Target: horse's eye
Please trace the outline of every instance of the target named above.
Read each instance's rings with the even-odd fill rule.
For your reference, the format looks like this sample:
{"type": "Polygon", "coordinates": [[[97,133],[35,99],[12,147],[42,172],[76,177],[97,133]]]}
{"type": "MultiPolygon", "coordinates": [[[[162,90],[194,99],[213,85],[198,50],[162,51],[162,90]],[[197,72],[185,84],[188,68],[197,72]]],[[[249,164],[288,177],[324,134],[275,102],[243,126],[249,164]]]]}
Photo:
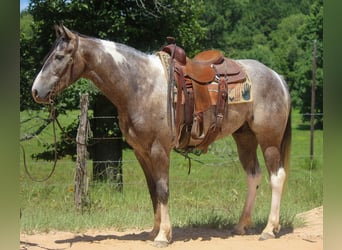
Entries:
{"type": "Polygon", "coordinates": [[[64,57],[64,55],[55,55],[55,59],[59,61],[63,59],[64,57]]]}

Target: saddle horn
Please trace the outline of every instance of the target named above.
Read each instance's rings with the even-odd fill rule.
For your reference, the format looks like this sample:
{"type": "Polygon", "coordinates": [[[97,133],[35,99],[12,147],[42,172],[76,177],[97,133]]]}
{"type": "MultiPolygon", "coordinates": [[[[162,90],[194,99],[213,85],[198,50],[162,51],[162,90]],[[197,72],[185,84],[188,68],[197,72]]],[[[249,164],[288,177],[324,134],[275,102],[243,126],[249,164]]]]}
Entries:
{"type": "Polygon", "coordinates": [[[169,44],[175,44],[175,37],[169,36],[167,36],[168,45],[169,44]]]}

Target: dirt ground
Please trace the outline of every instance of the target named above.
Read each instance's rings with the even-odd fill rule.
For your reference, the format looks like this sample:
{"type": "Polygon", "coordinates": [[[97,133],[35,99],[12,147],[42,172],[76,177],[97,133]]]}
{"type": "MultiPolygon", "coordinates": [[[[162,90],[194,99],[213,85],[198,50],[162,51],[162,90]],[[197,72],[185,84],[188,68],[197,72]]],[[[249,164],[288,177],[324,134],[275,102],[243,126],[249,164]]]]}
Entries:
{"type": "MultiPolygon", "coordinates": [[[[254,234],[243,236],[233,236],[230,231],[226,230],[199,228],[177,228],[173,229],[173,242],[167,249],[206,250],[211,248],[217,250],[225,249],[226,250],[234,249],[243,250],[247,249],[260,250],[323,250],[323,207],[319,207],[307,212],[297,215],[305,220],[305,226],[298,228],[281,230],[278,238],[265,241],[258,241],[258,234],[254,234]]],[[[132,250],[142,250],[155,249],[152,245],[152,241],[148,240],[147,233],[143,231],[135,231],[135,230],[120,232],[113,230],[95,231],[91,230],[82,233],[58,232],[51,232],[44,234],[36,234],[32,235],[20,234],[20,250],[60,250],[64,249],[81,250],[105,250],[109,249],[132,250]]]]}

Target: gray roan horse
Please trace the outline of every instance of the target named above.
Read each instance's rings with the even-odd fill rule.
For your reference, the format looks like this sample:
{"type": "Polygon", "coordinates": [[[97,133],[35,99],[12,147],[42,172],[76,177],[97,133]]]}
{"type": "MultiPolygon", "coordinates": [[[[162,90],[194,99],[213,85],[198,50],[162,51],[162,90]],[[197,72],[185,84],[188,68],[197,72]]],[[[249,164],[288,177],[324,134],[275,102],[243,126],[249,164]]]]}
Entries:
{"type": "MultiPolygon", "coordinates": [[[[154,239],[155,246],[166,246],[172,241],[172,231],[168,209],[170,152],[174,147],[173,132],[168,122],[168,106],[167,101],[168,81],[159,56],[146,54],[121,44],[84,36],[71,31],[64,26],[56,26],[58,38],[33,84],[32,95],[36,102],[47,103],[58,93],[82,77],[91,80],[112,103],[117,107],[119,118],[120,127],[127,141],[132,147],[145,175],[153,205],[154,215],[154,225],[150,234],[154,239]]],[[[244,207],[239,221],[234,230],[238,234],[245,234],[247,229],[252,223],[252,212],[258,187],[261,180],[261,172],[256,152],[258,144],[260,145],[270,177],[270,184],[272,191],[272,197],[268,222],[261,235],[261,239],[274,238],[280,227],[279,220],[280,206],[283,189],[288,172],[291,133],[290,118],[290,97],[285,81],[274,71],[257,61],[253,60],[237,60],[246,70],[253,85],[253,102],[230,105],[225,114],[222,129],[217,139],[225,137],[231,134],[236,142],[240,160],[246,173],[248,187],[244,207]]]]}

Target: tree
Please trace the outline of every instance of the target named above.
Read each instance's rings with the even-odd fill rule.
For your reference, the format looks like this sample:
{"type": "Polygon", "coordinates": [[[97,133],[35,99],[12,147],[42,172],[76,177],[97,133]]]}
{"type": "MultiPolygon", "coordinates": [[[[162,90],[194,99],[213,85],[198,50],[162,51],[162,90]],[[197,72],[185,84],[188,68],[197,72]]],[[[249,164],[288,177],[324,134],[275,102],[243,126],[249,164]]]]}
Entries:
{"type": "Polygon", "coordinates": [[[206,30],[206,35],[202,42],[202,50],[211,48],[220,49],[220,50],[229,52],[233,49],[229,45],[230,34],[234,31],[238,23],[243,15],[243,9],[246,4],[242,1],[231,0],[223,1],[215,0],[204,2],[205,10],[200,17],[200,22],[206,30]]]}
{"type": "Polygon", "coordinates": [[[276,30],[270,34],[271,40],[269,44],[272,51],[273,57],[272,64],[274,69],[281,74],[284,75],[290,90],[292,98],[292,103],[296,108],[300,107],[301,103],[301,99],[299,93],[300,90],[298,84],[298,67],[296,67],[296,63],[302,58],[304,52],[301,46],[301,42],[300,35],[299,31],[304,24],[306,16],[302,13],[298,13],[289,16],[283,19],[278,26],[277,30],[276,30]]]}
{"type": "MultiPolygon", "coordinates": [[[[316,42],[317,46],[317,55],[316,63],[317,61],[316,82],[316,105],[315,109],[316,113],[323,113],[323,0],[315,0],[310,8],[310,14],[306,18],[306,22],[302,27],[300,36],[301,42],[301,46],[304,52],[303,56],[296,63],[299,72],[298,79],[301,85],[301,91],[299,95],[302,101],[300,108],[302,114],[310,113],[311,95],[312,72],[313,52],[313,43],[316,42]]],[[[322,127],[323,125],[323,116],[315,116],[317,126],[322,127]]],[[[309,120],[311,116],[303,116],[303,120],[309,120]]]]}
{"type": "MultiPolygon", "coordinates": [[[[198,22],[198,17],[203,10],[203,2],[192,0],[155,0],[151,1],[135,0],[112,0],[108,1],[94,0],[85,0],[81,1],[71,0],[31,0],[27,11],[32,17],[32,23],[31,27],[33,36],[26,38],[26,34],[21,33],[22,37],[21,42],[21,73],[22,77],[21,82],[21,98],[22,108],[37,107],[32,101],[31,95],[29,90],[35,75],[41,67],[43,59],[50,49],[55,39],[55,34],[53,29],[54,25],[62,22],[71,29],[83,34],[126,44],[140,50],[147,52],[157,51],[160,47],[166,43],[166,36],[175,36],[177,44],[185,48],[190,55],[195,51],[200,49],[200,45],[199,41],[204,37],[204,30],[198,22]]],[[[62,96],[71,92],[64,92],[62,96]]]]}
{"type": "MultiPolygon", "coordinates": [[[[94,0],[31,0],[29,9],[21,15],[23,30],[20,35],[21,53],[21,109],[36,109],[41,107],[32,102],[30,89],[33,79],[42,64],[42,60],[49,50],[55,38],[53,25],[62,22],[70,28],[84,34],[127,44],[145,52],[152,52],[157,50],[166,43],[165,36],[175,36],[177,45],[182,46],[190,57],[203,50],[213,48],[223,51],[225,55],[234,58],[249,58],[259,60],[284,76],[289,84],[293,106],[300,109],[303,114],[309,112],[310,106],[310,89],[312,73],[312,44],[316,39],[318,47],[317,74],[317,101],[316,112],[323,113],[322,97],[323,93],[323,42],[323,0],[229,0],[225,1],[211,0],[206,1],[184,0],[112,0],[108,1],[94,0]],[[29,30],[27,23],[33,23],[29,30]]],[[[77,108],[80,94],[91,86],[83,79],[64,92],[59,97],[63,106],[60,112],[67,108],[77,108]]]]}
{"type": "MultiPolygon", "coordinates": [[[[175,1],[167,0],[155,0],[151,1],[135,0],[113,0],[109,1],[91,0],[78,1],[74,0],[31,0],[27,13],[32,16],[32,23],[31,28],[33,36],[26,38],[24,31],[21,41],[21,77],[21,109],[34,108],[40,108],[32,99],[30,91],[32,82],[42,64],[42,60],[50,49],[56,37],[52,26],[61,22],[69,28],[83,34],[126,44],[143,51],[150,52],[158,50],[166,41],[166,36],[175,36],[178,44],[184,47],[191,53],[191,49],[200,48],[199,40],[204,36],[204,30],[196,20],[202,9],[202,1],[188,0],[175,1]]],[[[86,80],[82,79],[58,96],[57,112],[60,113],[67,109],[78,108],[80,95],[91,86],[86,80]]],[[[95,142],[91,154],[93,159],[103,161],[114,159],[109,157],[115,155],[117,159],[121,159],[121,151],[116,154],[117,148],[121,147],[122,141],[116,140],[109,143],[95,142]],[[104,147],[108,152],[104,154],[104,147]]],[[[62,133],[61,140],[58,144],[60,157],[67,155],[75,156],[75,144],[66,137],[76,135],[76,122],[68,126],[66,133],[62,133]]],[[[94,110],[95,114],[108,108],[107,113],[115,113],[114,109],[91,87],[90,104],[94,110]]],[[[107,137],[113,126],[118,127],[116,122],[106,122],[99,125],[99,120],[93,123],[96,127],[94,133],[98,137],[107,137]]],[[[103,166],[94,164],[94,178],[103,179],[103,166]]],[[[48,160],[54,153],[50,150],[53,145],[48,145],[45,152],[36,155],[36,157],[43,157],[48,160]]],[[[110,177],[120,176],[114,172],[110,177]]],[[[120,174],[121,164],[116,172],[120,174]]]]}

